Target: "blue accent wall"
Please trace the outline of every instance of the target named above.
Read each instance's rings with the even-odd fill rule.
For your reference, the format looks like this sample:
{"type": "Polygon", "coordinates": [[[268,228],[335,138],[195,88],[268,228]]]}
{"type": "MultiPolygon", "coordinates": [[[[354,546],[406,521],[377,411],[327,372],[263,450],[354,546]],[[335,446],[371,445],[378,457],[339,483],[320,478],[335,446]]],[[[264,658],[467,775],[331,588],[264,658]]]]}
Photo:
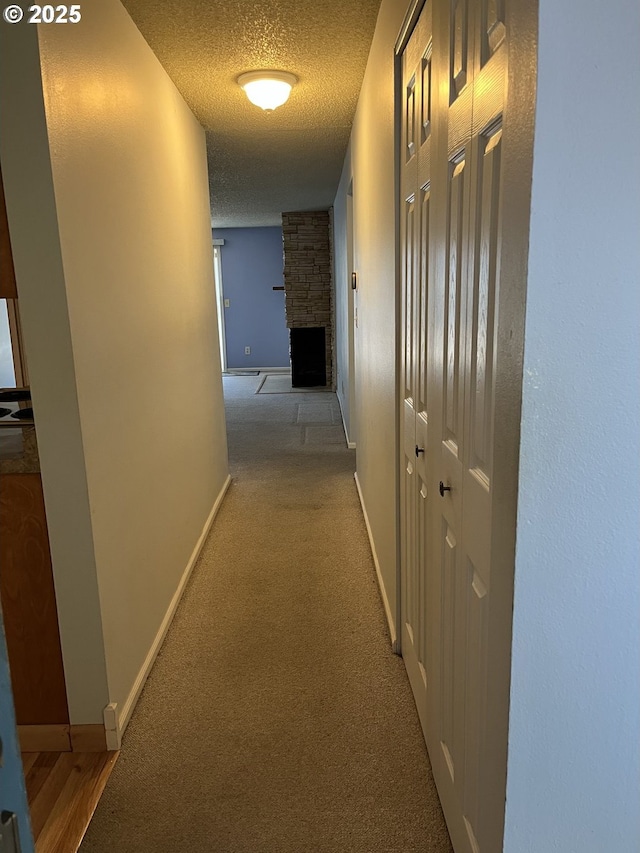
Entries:
{"type": "Polygon", "coordinates": [[[230,307],[224,308],[227,364],[228,368],[289,367],[289,334],[285,320],[285,302],[284,291],[273,291],[274,286],[284,286],[282,227],[215,229],[212,236],[226,240],[221,249],[222,279],[224,298],[230,300],[230,307]],[[244,355],[245,346],[251,346],[251,355],[244,355]]]}

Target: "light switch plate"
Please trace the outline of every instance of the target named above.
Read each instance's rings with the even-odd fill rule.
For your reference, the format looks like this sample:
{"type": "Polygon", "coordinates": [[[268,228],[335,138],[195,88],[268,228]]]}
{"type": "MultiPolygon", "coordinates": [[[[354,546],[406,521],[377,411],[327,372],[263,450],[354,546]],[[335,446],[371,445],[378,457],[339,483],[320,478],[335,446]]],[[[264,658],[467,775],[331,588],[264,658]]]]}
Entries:
{"type": "Polygon", "coordinates": [[[230,306],[230,300],[228,299],[224,299],[224,306],[225,308],[229,308],[230,306]]]}

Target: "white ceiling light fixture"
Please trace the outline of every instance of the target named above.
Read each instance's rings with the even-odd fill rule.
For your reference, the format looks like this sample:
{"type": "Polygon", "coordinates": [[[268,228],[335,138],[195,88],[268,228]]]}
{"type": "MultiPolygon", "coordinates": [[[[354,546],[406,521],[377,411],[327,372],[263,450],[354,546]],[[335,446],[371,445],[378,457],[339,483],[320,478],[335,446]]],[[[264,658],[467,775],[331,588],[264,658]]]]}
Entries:
{"type": "Polygon", "coordinates": [[[284,104],[289,97],[291,89],[298,79],[295,75],[287,72],[265,70],[243,73],[237,79],[238,84],[243,88],[248,98],[252,103],[266,111],[271,111],[284,104]]]}

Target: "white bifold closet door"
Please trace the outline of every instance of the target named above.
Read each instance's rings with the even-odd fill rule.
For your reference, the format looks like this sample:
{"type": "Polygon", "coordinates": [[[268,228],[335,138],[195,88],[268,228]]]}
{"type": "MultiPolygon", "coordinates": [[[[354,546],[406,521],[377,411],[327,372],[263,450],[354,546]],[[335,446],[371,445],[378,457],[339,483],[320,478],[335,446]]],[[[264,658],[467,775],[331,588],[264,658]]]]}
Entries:
{"type": "MultiPolygon", "coordinates": [[[[514,538],[515,512],[497,503],[494,479],[502,432],[496,421],[496,372],[510,355],[508,337],[499,326],[502,292],[510,286],[501,275],[503,178],[502,173],[508,50],[504,3],[496,0],[434,0],[426,3],[402,55],[402,132],[400,152],[402,279],[402,452],[401,456],[402,650],[456,853],[497,853],[501,850],[504,814],[513,567],[508,555],[514,538]]],[[[517,481],[517,456],[512,443],[497,467],[517,481]]]]}

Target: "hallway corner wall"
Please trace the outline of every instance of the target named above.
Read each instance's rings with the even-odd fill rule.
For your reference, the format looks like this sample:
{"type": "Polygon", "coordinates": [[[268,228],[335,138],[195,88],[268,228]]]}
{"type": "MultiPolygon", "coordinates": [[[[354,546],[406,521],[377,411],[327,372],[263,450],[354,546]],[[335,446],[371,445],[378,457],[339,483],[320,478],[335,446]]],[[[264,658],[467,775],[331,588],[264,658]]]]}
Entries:
{"type": "Polygon", "coordinates": [[[634,853],[640,845],[640,675],[640,386],[638,380],[640,357],[640,149],[636,143],[640,132],[640,55],[637,49],[640,9],[637,3],[600,4],[594,0],[539,0],[538,72],[532,186],[516,556],[505,853],[612,851],[634,853]],[[579,70],[579,91],[570,85],[579,70]]]}
{"type": "MultiPolygon", "coordinates": [[[[397,600],[396,481],[397,435],[396,350],[396,284],[395,211],[396,203],[394,117],[394,46],[409,4],[383,0],[379,14],[352,130],[350,148],[353,185],[354,266],[358,274],[358,324],[355,355],[356,371],[357,473],[382,580],[382,593],[394,622],[390,627],[395,641],[397,600]]],[[[336,243],[336,268],[346,268],[344,242],[339,251],[336,243]]],[[[343,204],[344,187],[342,183],[334,207],[343,204]]],[[[345,163],[343,182],[348,168],[345,163]]]]}
{"type": "Polygon", "coordinates": [[[16,110],[40,112],[36,151],[23,119],[15,132],[7,198],[11,234],[32,256],[16,264],[39,439],[72,724],[102,723],[105,704],[116,703],[121,723],[134,703],[206,528],[229,480],[218,339],[204,132],[119,0],[105,0],[85,10],[79,26],[24,28],[40,41],[40,104],[15,102],[16,110]],[[86,700],[89,686],[102,654],[102,695],[86,700]],[[28,171],[49,171],[48,184],[31,185],[28,171]],[[84,660],[85,684],[80,667],[69,672],[69,656],[84,660]],[[43,196],[49,221],[37,217],[43,196]],[[65,626],[74,620],[83,628],[65,634],[65,626]],[[30,143],[22,158],[19,149],[27,137],[30,143]],[[49,267],[46,246],[58,264],[49,267]],[[91,585],[93,596],[84,594],[82,583],[91,585]]]}
{"type": "Polygon", "coordinates": [[[0,152],[23,335],[28,363],[32,397],[37,420],[37,440],[45,501],[69,710],[73,723],[102,723],[102,710],[109,700],[107,675],[91,517],[70,323],[43,97],[37,27],[30,26],[0,27],[0,102],[4,119],[0,125],[0,152]]]}

